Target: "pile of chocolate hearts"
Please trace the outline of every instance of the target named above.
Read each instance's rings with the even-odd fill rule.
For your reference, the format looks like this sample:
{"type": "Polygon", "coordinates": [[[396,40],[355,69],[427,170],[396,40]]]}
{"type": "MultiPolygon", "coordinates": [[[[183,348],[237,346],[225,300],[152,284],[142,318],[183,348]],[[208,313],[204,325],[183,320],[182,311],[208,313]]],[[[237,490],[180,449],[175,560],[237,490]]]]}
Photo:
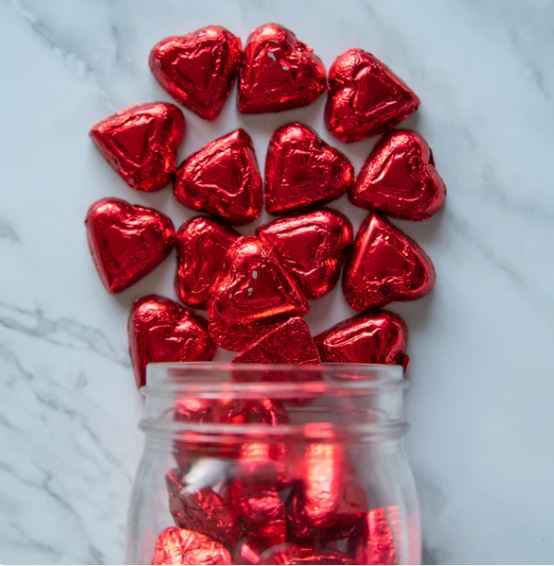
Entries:
{"type": "Polygon", "coordinates": [[[295,121],[278,127],[269,141],[263,181],[249,134],[241,128],[210,142],[178,165],[176,154],[185,134],[185,119],[180,107],[166,102],[147,103],[128,108],[95,124],[89,134],[103,156],[132,189],[151,193],[172,184],[174,196],[183,206],[205,214],[186,221],[176,230],[171,219],[159,211],[114,198],[102,199],[91,206],[86,217],[88,241],[99,276],[109,292],[118,294],[131,286],[177,250],[175,285],[178,301],[152,294],[135,301],[129,319],[130,351],[138,387],[145,385],[145,366],[151,362],[212,360],[218,347],[238,352],[233,361],[246,362],[309,364],[331,362],[406,364],[407,327],[398,315],[380,308],[391,302],[418,299],[430,291],[436,279],[432,262],[420,246],[384,217],[424,221],[441,208],[447,190],[435,168],[431,150],[418,132],[392,129],[420,106],[416,94],[382,62],[362,49],[350,49],[336,57],[327,74],[321,60],[287,28],[271,23],[252,31],[243,50],[240,39],[222,27],[210,26],[184,36],[166,38],[151,49],[150,67],[156,80],[179,104],[209,121],[217,118],[236,80],[238,87],[238,112],[248,114],[283,111],[308,105],[326,92],[325,123],[331,135],[346,143],[382,134],[357,176],[348,158],[306,125],[295,121]],[[303,318],[313,302],[331,291],[342,277],[343,294],[351,307],[360,313],[313,338],[303,318]],[[324,205],[346,194],[353,204],[370,211],[355,236],[348,217],[324,205]],[[240,235],[233,227],[256,221],[265,203],[266,211],[280,218],[257,227],[254,235],[240,235]],[[207,319],[189,309],[207,309],[207,319]]]}

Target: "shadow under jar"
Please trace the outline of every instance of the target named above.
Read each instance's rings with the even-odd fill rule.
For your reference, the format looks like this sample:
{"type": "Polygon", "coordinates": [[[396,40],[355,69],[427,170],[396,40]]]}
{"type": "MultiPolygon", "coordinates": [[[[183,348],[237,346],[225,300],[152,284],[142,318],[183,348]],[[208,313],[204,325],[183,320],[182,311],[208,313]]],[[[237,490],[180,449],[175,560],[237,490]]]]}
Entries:
{"type": "Polygon", "coordinates": [[[246,365],[219,363],[150,364],[145,394],[146,415],[140,426],[145,432],[145,447],[134,485],[128,520],[127,563],[135,564],[415,564],[420,562],[420,524],[416,490],[402,440],[407,428],[403,418],[403,391],[407,384],[400,366],[331,364],[316,366],[246,365]]]}

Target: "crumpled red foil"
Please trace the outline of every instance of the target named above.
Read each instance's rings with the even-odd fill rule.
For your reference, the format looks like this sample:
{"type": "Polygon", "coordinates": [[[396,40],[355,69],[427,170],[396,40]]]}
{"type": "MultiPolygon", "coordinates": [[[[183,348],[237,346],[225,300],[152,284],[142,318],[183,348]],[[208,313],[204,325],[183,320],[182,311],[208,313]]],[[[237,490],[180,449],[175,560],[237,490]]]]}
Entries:
{"type": "Polygon", "coordinates": [[[240,532],[240,526],[237,514],[225,499],[208,486],[197,489],[183,482],[183,475],[179,468],[166,473],[166,483],[168,491],[169,509],[176,525],[181,528],[201,533],[219,542],[227,547],[231,547],[237,542],[240,532]]]}
{"type": "Polygon", "coordinates": [[[214,283],[208,308],[210,334],[215,343],[224,348],[235,350],[243,350],[269,331],[272,326],[291,316],[306,314],[309,308],[306,298],[301,294],[294,279],[283,267],[278,259],[260,238],[244,236],[238,239],[232,244],[228,252],[229,266],[214,283]]]}
{"type": "Polygon", "coordinates": [[[219,274],[227,268],[227,252],[229,248],[239,235],[237,232],[207,217],[201,216],[187,221],[179,229],[177,233],[177,260],[178,266],[175,281],[176,292],[181,301],[191,307],[205,309],[210,296],[212,287],[219,274]]]}
{"type": "Polygon", "coordinates": [[[176,152],[185,134],[185,120],[182,112],[175,105],[161,102],[132,106],[113,115],[94,125],[90,131],[90,137],[102,155],[128,185],[139,191],[152,192],[164,188],[170,181],[176,169],[176,152]]]}
{"type": "Polygon", "coordinates": [[[354,170],[350,161],[342,152],[323,141],[313,129],[299,122],[293,122],[280,127],[275,131],[270,140],[267,152],[265,166],[265,189],[266,209],[271,214],[283,214],[312,205],[326,203],[338,198],[353,186],[354,180],[354,170]]]}
{"type": "Polygon", "coordinates": [[[128,322],[129,348],[138,388],[146,384],[146,364],[156,362],[211,361],[215,354],[216,348],[209,336],[205,319],[186,309],[174,301],[158,295],[148,295],[134,302],[128,322]]]}
{"type": "Polygon", "coordinates": [[[331,291],[338,281],[342,265],[351,249],[353,238],[353,228],[347,217],[335,210],[325,208],[316,211],[293,217],[283,218],[259,227],[257,231],[258,236],[268,244],[280,258],[285,269],[294,275],[303,294],[310,299],[318,299],[331,291]]]}
{"type": "Polygon", "coordinates": [[[283,543],[286,537],[286,524],[285,507],[279,496],[278,487],[264,482],[245,482],[237,480],[230,483],[229,490],[232,504],[239,514],[244,528],[250,537],[263,543],[268,547],[283,543]]]}
{"type": "Polygon", "coordinates": [[[248,37],[239,74],[239,91],[238,108],[241,113],[277,112],[308,105],[321,95],[326,86],[326,74],[323,64],[310,47],[298,40],[293,32],[282,26],[275,24],[265,24],[255,29],[248,37]]]}
{"type": "Polygon", "coordinates": [[[360,49],[349,49],[338,56],[330,67],[328,82],[328,96],[325,111],[326,126],[333,135],[343,142],[354,142],[380,133],[402,121],[418,109],[420,102],[416,94],[389,68],[372,54],[360,49]]]}
{"type": "Polygon", "coordinates": [[[362,314],[345,320],[316,336],[315,340],[320,352],[322,361],[333,363],[360,363],[397,364],[401,365],[406,369],[409,359],[405,352],[408,335],[408,329],[402,318],[396,314],[385,310],[362,314]]]}
{"type": "Polygon", "coordinates": [[[415,241],[381,217],[375,214],[370,214],[361,226],[356,237],[352,255],[344,270],[343,281],[343,292],[348,303],[354,310],[361,311],[381,306],[394,301],[407,301],[421,298],[431,290],[435,281],[435,272],[431,259],[415,241]]]}
{"type": "Polygon", "coordinates": [[[173,190],[175,198],[182,204],[192,209],[209,213],[232,224],[240,225],[250,223],[260,215],[262,207],[262,182],[251,138],[243,129],[237,129],[209,143],[185,160],[177,170],[173,190]]]}
{"type": "Polygon", "coordinates": [[[106,289],[112,293],[122,292],[150,272],[168,256],[175,241],[175,234],[172,221],[165,215],[153,209],[131,204],[119,199],[112,198],[99,200],[89,207],[85,221],[89,247],[98,273],[106,289]]]}
{"type": "Polygon", "coordinates": [[[331,565],[348,564],[356,564],[352,558],[345,554],[337,550],[331,549],[315,549],[308,546],[301,546],[293,543],[289,543],[270,551],[263,553],[261,557],[263,564],[292,565],[302,565],[327,564],[331,565]]]}
{"type": "MultiPolygon", "coordinates": [[[[318,351],[306,322],[301,317],[294,317],[278,325],[233,358],[233,363],[265,363],[288,364],[318,364],[320,360],[318,351]]],[[[275,374],[279,372],[265,372],[259,376],[264,380],[271,380],[267,373],[275,374]]]]}
{"type": "Polygon", "coordinates": [[[175,527],[170,527],[165,529],[158,535],[152,560],[152,565],[209,565],[222,564],[227,565],[232,564],[231,556],[228,550],[220,543],[200,533],[175,527]]]}
{"type": "Polygon", "coordinates": [[[210,25],[183,36],[174,36],[166,38],[155,45],[150,54],[149,63],[152,73],[163,88],[177,101],[203,118],[209,120],[217,118],[229,94],[236,77],[241,57],[241,40],[223,27],[210,25]]]}
{"type": "Polygon", "coordinates": [[[363,518],[360,524],[348,542],[348,547],[351,554],[354,558],[356,564],[369,564],[392,565],[397,563],[396,548],[392,528],[392,516],[396,515],[398,507],[388,507],[386,508],[376,508],[369,511],[363,518]]]}
{"type": "Polygon", "coordinates": [[[244,565],[259,564],[261,560],[260,555],[265,549],[265,544],[257,540],[246,537],[245,539],[241,540],[235,548],[233,554],[233,558],[234,564],[242,564],[244,565]]]}
{"type": "Polygon", "coordinates": [[[443,206],[446,194],[446,186],[436,170],[431,149],[418,133],[408,130],[397,130],[386,135],[380,140],[366,160],[349,195],[353,204],[397,218],[412,220],[423,220],[432,216],[443,206]]]}
{"type": "Polygon", "coordinates": [[[287,513],[290,532],[299,540],[318,540],[337,539],[349,536],[368,508],[367,497],[365,491],[348,468],[344,447],[340,443],[313,443],[306,446],[304,476],[301,483],[294,487],[287,501],[287,513]]]}

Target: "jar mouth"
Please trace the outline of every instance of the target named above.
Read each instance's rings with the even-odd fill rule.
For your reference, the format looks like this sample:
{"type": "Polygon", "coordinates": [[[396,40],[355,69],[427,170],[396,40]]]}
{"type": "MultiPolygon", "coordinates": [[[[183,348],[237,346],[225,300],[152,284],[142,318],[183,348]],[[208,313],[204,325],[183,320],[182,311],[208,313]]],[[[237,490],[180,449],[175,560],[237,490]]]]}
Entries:
{"type": "Polygon", "coordinates": [[[147,368],[147,385],[140,390],[146,397],[172,395],[180,393],[197,396],[206,399],[217,399],[222,396],[247,398],[270,397],[275,398],[316,394],[337,395],[358,395],[366,393],[370,394],[406,388],[409,384],[401,365],[335,363],[323,363],[315,365],[273,364],[237,364],[226,362],[169,362],[149,364],[147,368]]]}

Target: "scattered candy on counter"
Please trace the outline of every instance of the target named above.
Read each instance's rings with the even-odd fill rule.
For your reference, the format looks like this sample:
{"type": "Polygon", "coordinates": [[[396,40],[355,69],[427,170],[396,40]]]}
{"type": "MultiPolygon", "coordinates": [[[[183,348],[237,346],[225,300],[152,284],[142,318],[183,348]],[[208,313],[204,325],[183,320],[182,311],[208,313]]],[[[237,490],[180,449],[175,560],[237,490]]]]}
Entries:
{"type": "MultiPolygon", "coordinates": [[[[144,386],[146,365],[151,362],[208,361],[215,357],[217,346],[235,351],[233,380],[243,382],[240,363],[314,365],[314,385],[318,385],[320,362],[398,364],[407,367],[407,326],[397,314],[379,308],[392,302],[419,299],[431,290],[435,281],[434,265],[418,244],[386,219],[425,220],[437,212],[444,203],[447,188],[438,173],[428,144],[416,131],[391,129],[418,109],[420,102],[415,93],[379,59],[362,49],[349,49],[335,58],[327,77],[322,61],[287,28],[269,23],[252,31],[243,50],[240,39],[221,26],[208,26],[183,36],[166,37],[151,49],[149,64],[155,79],[177,102],[206,120],[217,119],[236,81],[240,114],[279,112],[308,105],[327,91],[324,124],[334,137],[348,143],[384,133],[370,153],[356,179],[350,159],[305,124],[290,121],[276,129],[268,143],[263,185],[251,137],[240,128],[203,146],[177,166],[177,151],[185,135],[185,118],[177,105],[161,102],[135,105],[94,125],[89,133],[98,150],[127,184],[140,192],[158,191],[172,183],[174,197],[185,207],[208,214],[185,221],[176,232],[172,221],[159,211],[109,197],[90,206],[85,221],[91,254],[102,283],[110,293],[122,292],[154,269],[177,247],[176,296],[188,307],[207,310],[207,320],[172,299],[148,294],[134,302],[128,321],[129,348],[138,388],[144,386]],[[304,318],[312,301],[324,296],[337,286],[342,269],[342,291],[349,306],[360,313],[313,337],[304,318]],[[347,194],[352,204],[370,211],[354,237],[352,223],[343,213],[322,206],[347,194]],[[254,235],[241,235],[230,226],[253,223],[262,212],[265,197],[266,211],[281,218],[257,227],[254,235]]],[[[313,442],[303,447],[285,444],[278,436],[252,437],[241,444],[212,441],[191,427],[172,441],[176,467],[166,473],[169,515],[175,523],[158,533],[151,564],[396,564],[398,556],[394,527],[397,508],[374,505],[340,441],[313,442]],[[198,484],[194,478],[200,460],[225,459],[223,480],[198,484]]],[[[311,403],[318,396],[315,388],[312,398],[279,400],[180,399],[173,410],[176,423],[270,426],[277,433],[281,424],[295,424],[295,405],[311,403]]],[[[262,375],[267,382],[286,379],[278,368],[262,375]]]]}

